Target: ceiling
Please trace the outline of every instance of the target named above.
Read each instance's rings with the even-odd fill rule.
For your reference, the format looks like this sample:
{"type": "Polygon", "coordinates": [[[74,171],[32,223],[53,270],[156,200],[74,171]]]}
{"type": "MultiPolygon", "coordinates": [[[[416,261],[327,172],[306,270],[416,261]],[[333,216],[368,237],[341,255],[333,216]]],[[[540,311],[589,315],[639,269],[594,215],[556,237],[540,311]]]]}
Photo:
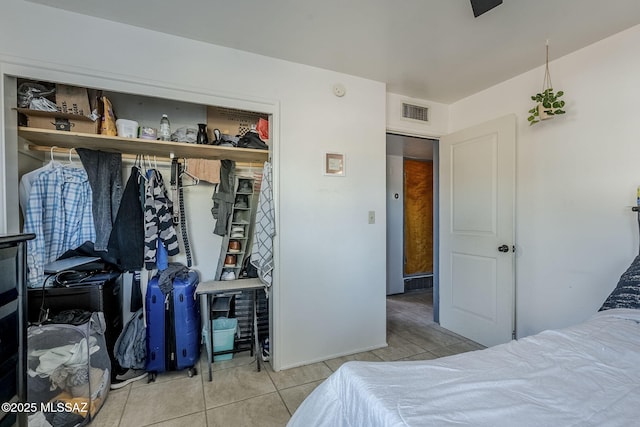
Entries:
{"type": "Polygon", "coordinates": [[[197,40],[384,82],[388,92],[443,103],[451,103],[543,64],[545,59],[545,43],[549,40],[551,60],[562,56],[640,23],[640,0],[509,0],[477,18],[473,14],[469,0],[236,0],[232,1],[198,0],[28,0],[36,3],[197,40]]]}

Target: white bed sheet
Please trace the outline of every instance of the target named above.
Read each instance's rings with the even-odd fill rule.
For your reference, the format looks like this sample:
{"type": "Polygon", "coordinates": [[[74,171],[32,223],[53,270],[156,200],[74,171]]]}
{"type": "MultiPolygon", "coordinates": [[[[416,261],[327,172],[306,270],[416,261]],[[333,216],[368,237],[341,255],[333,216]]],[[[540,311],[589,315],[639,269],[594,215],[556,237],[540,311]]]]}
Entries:
{"type": "Polygon", "coordinates": [[[640,310],[616,309],[598,313],[584,323],[564,329],[549,331],[491,348],[428,361],[404,362],[347,362],[311,393],[294,414],[288,427],[395,426],[445,426],[449,425],[486,426],[621,426],[640,425],[640,310]]]}

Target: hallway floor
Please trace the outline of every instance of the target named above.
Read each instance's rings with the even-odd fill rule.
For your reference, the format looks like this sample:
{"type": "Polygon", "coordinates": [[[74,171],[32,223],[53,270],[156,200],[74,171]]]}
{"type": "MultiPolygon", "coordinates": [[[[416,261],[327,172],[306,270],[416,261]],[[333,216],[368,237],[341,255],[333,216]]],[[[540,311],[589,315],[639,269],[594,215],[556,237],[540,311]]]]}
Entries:
{"type": "Polygon", "coordinates": [[[155,383],[147,384],[146,380],[137,381],[118,390],[113,390],[91,426],[128,427],[157,426],[162,427],[201,426],[214,427],[242,426],[251,427],[285,426],[291,415],[309,393],[343,363],[352,360],[375,361],[426,360],[483,348],[478,344],[445,330],[433,322],[432,295],[431,290],[417,290],[387,298],[387,337],[388,347],[278,372],[274,372],[268,363],[259,373],[255,368],[255,360],[246,353],[235,354],[232,360],[214,363],[214,380],[210,383],[207,378],[206,351],[201,358],[198,374],[190,379],[184,371],[159,374],[155,383]]]}

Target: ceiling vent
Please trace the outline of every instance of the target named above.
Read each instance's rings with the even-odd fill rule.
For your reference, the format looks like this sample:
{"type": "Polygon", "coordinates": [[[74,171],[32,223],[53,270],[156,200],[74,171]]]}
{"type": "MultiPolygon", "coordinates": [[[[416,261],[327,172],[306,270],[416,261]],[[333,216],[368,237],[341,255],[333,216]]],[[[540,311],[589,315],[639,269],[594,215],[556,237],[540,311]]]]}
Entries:
{"type": "Polygon", "coordinates": [[[416,105],[403,102],[402,105],[402,118],[405,119],[414,120],[422,122],[429,122],[429,108],[425,106],[416,105]]]}

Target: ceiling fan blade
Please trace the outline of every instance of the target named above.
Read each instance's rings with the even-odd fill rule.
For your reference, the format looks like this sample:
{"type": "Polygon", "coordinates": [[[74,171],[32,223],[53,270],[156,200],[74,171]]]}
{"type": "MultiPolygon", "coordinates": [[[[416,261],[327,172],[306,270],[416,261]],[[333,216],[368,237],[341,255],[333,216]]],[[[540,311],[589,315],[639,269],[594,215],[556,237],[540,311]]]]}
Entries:
{"type": "Polygon", "coordinates": [[[471,0],[471,3],[474,15],[476,18],[481,15],[490,10],[503,3],[503,0],[471,0]]]}

